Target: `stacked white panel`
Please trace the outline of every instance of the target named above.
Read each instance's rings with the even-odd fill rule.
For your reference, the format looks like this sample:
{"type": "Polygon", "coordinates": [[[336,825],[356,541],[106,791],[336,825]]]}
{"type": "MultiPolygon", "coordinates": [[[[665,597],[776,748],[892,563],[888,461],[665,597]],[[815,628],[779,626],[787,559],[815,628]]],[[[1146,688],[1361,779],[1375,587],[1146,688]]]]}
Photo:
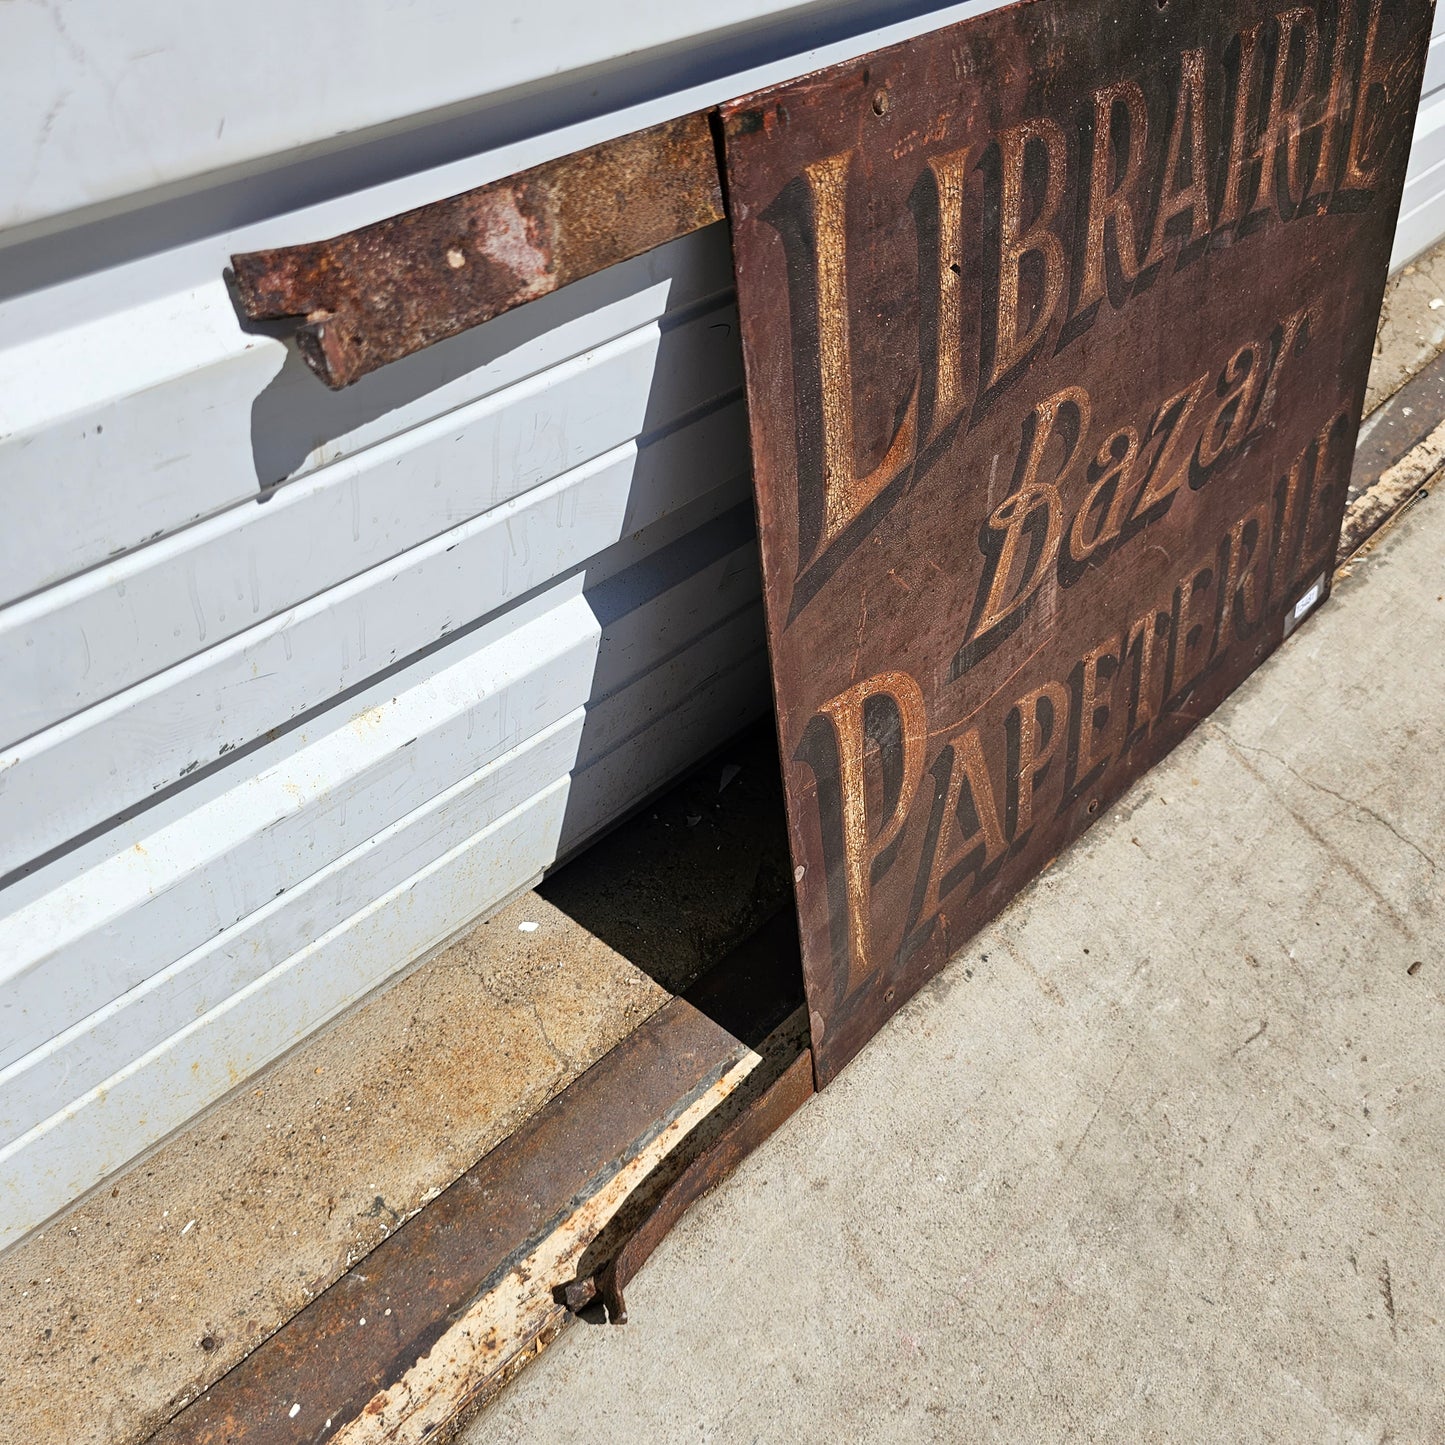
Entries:
{"type": "MultiPolygon", "coordinates": [[[[605,140],[996,7],[1002,0],[973,0],[928,14],[866,0],[804,5],[754,0],[723,13],[686,2],[607,9],[541,0],[499,25],[495,7],[367,6],[308,45],[306,9],[266,0],[245,15],[151,0],[59,0],[0,12],[0,455],[0,1248],[40,1223],[427,951],[517,891],[766,708],[766,669],[730,260],[722,226],[675,242],[330,393],[271,327],[243,327],[224,278],[231,253],[332,236],[605,140]]],[[[1445,232],[1445,51],[1436,40],[1396,254],[1400,263],[1445,232]]]]}
{"type": "Polygon", "coordinates": [[[1400,268],[1445,236],[1445,9],[1437,10],[1401,209],[1391,260],[1392,271],[1400,268]]]}
{"type": "Polygon", "coordinates": [[[730,256],[722,226],[681,239],[331,395],[278,339],[242,330],[222,283],[26,339],[0,353],[8,422],[0,450],[15,525],[5,533],[0,615],[0,804],[0,1157],[1,1245],[23,1234],[425,952],[510,896],[766,709],[767,680],[730,256]],[[189,343],[173,353],[179,317],[189,343]]]}

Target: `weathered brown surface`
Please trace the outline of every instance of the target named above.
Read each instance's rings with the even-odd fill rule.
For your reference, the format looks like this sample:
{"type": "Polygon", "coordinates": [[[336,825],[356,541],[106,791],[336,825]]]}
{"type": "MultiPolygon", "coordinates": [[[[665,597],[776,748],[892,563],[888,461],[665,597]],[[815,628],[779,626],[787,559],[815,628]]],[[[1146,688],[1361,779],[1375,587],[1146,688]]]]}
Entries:
{"type": "MultiPolygon", "coordinates": [[[[637,1210],[623,1210],[590,1252],[586,1269],[563,1290],[566,1307],[575,1312],[600,1299],[610,1322],[622,1325],[628,1321],[624,1293],[630,1282],[694,1202],[724,1180],[812,1096],[814,1081],[811,1055],[801,1039],[780,1031],[778,1057],[765,1063],[738,1093],[736,1110],[719,1109],[716,1129],[711,1119],[697,1131],[697,1147],[678,1151],[678,1165],[638,1202],[637,1210]]],[[[806,1029],[800,1009],[797,1026],[799,1035],[806,1029]]]]}
{"type": "Polygon", "coordinates": [[[599,1276],[598,1291],[606,1306],[610,1317],[620,1324],[627,1320],[624,1290],[692,1204],[729,1176],[751,1152],[764,1142],[811,1097],[815,1083],[811,1054],[805,1049],[793,1057],[783,1073],[738,1116],[710,1149],[700,1155],[660,1198],[655,1208],[599,1276]]]}
{"type": "Polygon", "coordinates": [[[656,1169],[648,1150],[663,1158],[742,1083],[759,1059],[755,1053],[799,1006],[792,923],[785,914],[679,998],[670,1001],[518,1130],[153,1437],[156,1445],[195,1445],[412,1438],[476,1404],[524,1352],[555,1333],[562,1309],[551,1298],[575,1273],[546,1275],[547,1241],[566,1232],[559,1259],[591,1242],[626,1196],[656,1169]],[[494,1291],[507,1296],[498,1310],[478,1309],[494,1291]],[[640,1159],[648,1170],[635,1182],[621,1177],[640,1159]]]}
{"type": "Polygon", "coordinates": [[[1088,6],[1037,0],[728,105],[723,112],[774,673],[816,1067],[825,1083],[956,948],[1235,687],[1327,593],[1430,25],[1426,0],[1351,0],[1292,8],[1262,0],[1115,0],[1088,6]]]}
{"type": "Polygon", "coordinates": [[[695,114],[611,141],[457,196],[325,241],[234,256],[232,262],[241,303],[251,320],[305,317],[296,337],[304,358],[327,385],[334,388],[585,276],[723,218],[714,147],[706,114],[695,114]]]}

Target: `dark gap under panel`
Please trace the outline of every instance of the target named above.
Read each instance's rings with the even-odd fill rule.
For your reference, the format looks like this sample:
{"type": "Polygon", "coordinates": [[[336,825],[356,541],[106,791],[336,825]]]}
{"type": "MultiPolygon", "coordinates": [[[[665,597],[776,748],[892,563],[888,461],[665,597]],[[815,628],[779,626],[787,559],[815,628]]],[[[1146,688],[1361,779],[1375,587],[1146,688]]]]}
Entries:
{"type": "Polygon", "coordinates": [[[544,898],[631,961],[670,992],[678,994],[758,930],[779,908],[791,908],[793,898],[783,794],[772,714],[738,735],[680,782],[545,880],[537,890],[544,898]]]}

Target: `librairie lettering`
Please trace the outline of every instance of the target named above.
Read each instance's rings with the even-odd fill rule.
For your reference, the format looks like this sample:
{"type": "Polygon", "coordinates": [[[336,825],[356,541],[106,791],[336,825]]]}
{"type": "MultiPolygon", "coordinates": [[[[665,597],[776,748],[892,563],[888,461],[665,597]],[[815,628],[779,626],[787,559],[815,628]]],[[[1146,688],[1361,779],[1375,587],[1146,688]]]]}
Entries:
{"type": "MultiPolygon", "coordinates": [[[[1328,212],[1351,215],[1369,207],[1390,142],[1388,107],[1398,97],[1403,69],[1380,39],[1386,0],[1340,0],[1327,29],[1315,7],[1293,6],[1234,35],[1217,61],[1193,48],[1165,61],[1174,79],[1167,113],[1131,78],[1097,88],[1082,139],[1048,116],[1023,120],[982,143],[926,157],[911,194],[920,294],[919,368],[888,446],[874,465],[859,467],[854,434],[853,328],[847,236],[854,181],[854,157],[848,150],[816,161],[761,214],[787,247],[795,381],[795,438],[800,513],[796,605],[804,605],[908,486],[944,458],[956,438],[1027,378],[1032,363],[1047,350],[1060,353],[1088,334],[1105,305],[1119,312],[1168,274],[1269,227],[1328,212]],[[976,231],[968,231],[966,195],[976,174],[985,190],[976,231]]],[[[991,608],[977,618],[980,637],[994,624],[991,608]]]]}
{"type": "MultiPolygon", "coordinates": [[[[1343,0],[1328,38],[1314,9],[1294,6],[1235,35],[1214,67],[1197,48],[1175,56],[1173,106],[1156,114],[1136,80],[1118,80],[1094,91],[1092,122],[1081,143],[1045,116],[1018,122],[987,143],[927,157],[911,197],[921,289],[920,371],[883,458],[863,473],[856,467],[847,243],[852,157],[847,151],[812,163],[765,217],[789,246],[794,358],[816,358],[817,378],[799,378],[796,424],[800,507],[798,600],[803,601],[912,481],[943,460],[970,425],[1026,380],[1036,357],[1078,344],[1106,306],[1122,312],[1137,295],[1219,247],[1322,213],[1357,214],[1370,205],[1381,157],[1380,112],[1392,75],[1379,41],[1383,0],[1343,0]],[[992,193],[977,211],[989,221],[970,239],[964,194],[975,171],[992,193]],[[1145,174],[1150,134],[1164,130],[1161,170],[1145,174]],[[1210,140],[1209,116],[1223,117],[1224,133],[1210,140]]],[[[931,715],[920,681],[900,670],[864,679],[819,708],[803,748],[828,813],[846,902],[847,992],[877,966],[870,936],[870,894],[895,865],[896,846],[917,805],[929,815],[902,943],[905,955],[948,924],[947,904],[966,899],[1029,839],[1037,814],[1068,810],[1165,715],[1187,704],[1191,688],[1231,643],[1248,641],[1309,568],[1323,566],[1317,521],[1349,458],[1329,451],[1348,431],[1348,417],[1332,417],[1278,484],[1271,505],[1248,510],[1132,625],[1083,652],[1069,673],[1025,690],[994,729],[931,715]],[[865,711],[895,709],[899,726],[885,729],[877,768],[898,780],[889,806],[870,815],[865,711]],[[925,783],[925,738],[949,736],[925,783]]],[[[1309,345],[1311,316],[1322,298],[1233,345],[1186,385],[1101,428],[1085,386],[1065,387],[1024,412],[1010,488],[979,529],[980,577],[966,629],[956,638],[949,678],[956,683],[1015,632],[1049,578],[1066,590],[1089,568],[1105,565],[1169,513],[1182,489],[1202,490],[1271,425],[1281,378],[1309,345]]]]}

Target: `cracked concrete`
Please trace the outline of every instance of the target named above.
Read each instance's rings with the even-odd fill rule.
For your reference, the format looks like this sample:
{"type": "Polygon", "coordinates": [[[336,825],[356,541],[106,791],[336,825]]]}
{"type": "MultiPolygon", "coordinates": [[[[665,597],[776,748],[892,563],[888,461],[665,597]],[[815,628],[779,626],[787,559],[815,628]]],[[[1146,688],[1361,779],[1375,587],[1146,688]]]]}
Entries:
{"type": "Polygon", "coordinates": [[[1445,504],[1431,498],[1408,511],[1337,584],[1334,597],[1190,739],[1135,788],[878,1036],[844,1074],[686,1218],[629,1289],[630,1325],[573,1329],[469,1428],[466,1445],[631,1441],[1254,1442],[1354,1445],[1445,1440],[1445,895],[1438,868],[1445,808],[1445,504]]]}

